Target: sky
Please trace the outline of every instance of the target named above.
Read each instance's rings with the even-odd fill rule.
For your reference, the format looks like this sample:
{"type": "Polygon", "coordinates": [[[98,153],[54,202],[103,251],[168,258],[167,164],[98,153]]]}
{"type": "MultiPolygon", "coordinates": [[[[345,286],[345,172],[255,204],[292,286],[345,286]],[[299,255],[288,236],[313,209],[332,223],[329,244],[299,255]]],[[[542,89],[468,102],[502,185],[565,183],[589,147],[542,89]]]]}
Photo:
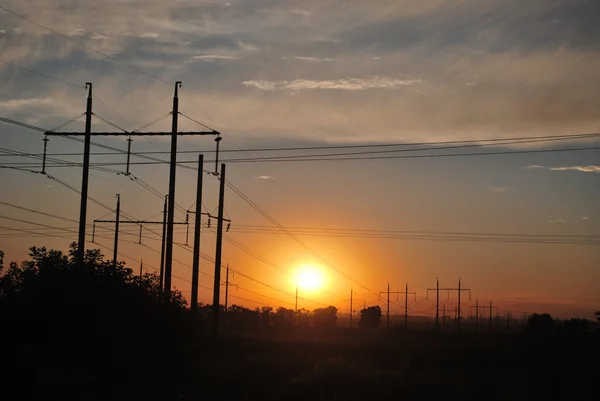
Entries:
{"type": "MultiPolygon", "coordinates": [[[[351,289],[358,303],[385,305],[378,296],[390,284],[392,291],[417,291],[417,301],[409,305],[411,313],[432,316],[436,305],[424,296],[439,277],[441,285],[456,287],[459,277],[472,296],[463,295],[463,311],[477,300],[496,304],[500,313],[547,312],[559,317],[591,317],[600,306],[597,284],[600,280],[600,214],[600,154],[598,137],[528,143],[506,143],[515,138],[600,133],[600,29],[596,21],[600,6],[596,0],[396,0],[354,1],[329,0],[135,1],[4,1],[0,10],[0,116],[48,129],[85,112],[85,82],[93,82],[94,132],[115,130],[99,117],[129,132],[172,111],[173,83],[181,80],[179,130],[204,130],[188,116],[222,133],[221,159],[380,151],[360,160],[227,162],[227,181],[298,239],[289,236],[227,186],[224,207],[231,226],[223,246],[223,262],[232,268],[230,302],[252,307],[267,305],[294,307],[295,282],[288,274],[305,265],[316,265],[326,277],[326,289],[300,291],[299,307],[310,309],[331,304],[347,312],[351,289]],[[426,145],[253,152],[248,149],[471,141],[489,144],[498,141],[494,147],[413,151],[426,145]],[[411,156],[482,152],[505,153],[489,155],[418,157],[411,156]],[[505,241],[473,240],[475,233],[505,241]],[[559,243],[540,243],[540,238],[568,239],[559,243]],[[348,236],[332,235],[330,229],[341,229],[348,236]],[[376,230],[380,238],[367,238],[376,230]]],[[[24,260],[31,245],[65,249],[77,236],[81,167],[48,166],[48,176],[3,168],[0,180],[0,245],[9,260],[24,260]],[[60,220],[20,209],[6,203],[75,220],[60,220]]],[[[91,170],[88,221],[113,218],[117,192],[127,219],[160,220],[169,179],[167,165],[131,164],[131,176],[123,176],[125,155],[92,154],[92,163],[112,163],[108,171],[91,170]]],[[[178,159],[188,163],[177,171],[176,219],[182,223],[195,202],[197,153],[205,154],[205,170],[215,171],[213,136],[180,136],[178,159]]],[[[43,133],[3,123],[0,132],[0,165],[41,170],[40,160],[6,155],[8,151],[41,154],[43,133]]],[[[160,225],[144,226],[142,244],[137,243],[139,227],[121,225],[120,258],[136,269],[142,260],[148,271],[159,266],[160,225]]],[[[190,298],[191,248],[175,246],[174,285],[190,298]]],[[[81,163],[82,143],[51,136],[47,151],[58,159],[81,163]]],[[[134,137],[132,152],[159,152],[151,156],[168,159],[169,137],[134,137]]],[[[216,216],[219,180],[205,173],[203,208],[216,216]]],[[[210,301],[214,263],[201,260],[200,301],[210,301]]],[[[96,245],[111,256],[113,225],[98,223],[96,245]]],[[[201,252],[214,259],[215,233],[202,227],[201,252]]],[[[96,136],[94,143],[126,149],[126,137],[96,136]]],[[[170,116],[147,130],[170,131],[170,116]]],[[[177,244],[186,243],[186,225],[175,228],[177,244]]],[[[82,118],[62,130],[83,132],[82,118]]],[[[449,307],[456,305],[456,292],[442,302],[449,307]]],[[[393,304],[392,314],[403,312],[403,300],[393,304]]],[[[194,243],[192,224],[187,244],[194,243]]],[[[92,146],[93,154],[108,150],[92,146]]],[[[133,156],[133,163],[149,161],[133,156]]]]}

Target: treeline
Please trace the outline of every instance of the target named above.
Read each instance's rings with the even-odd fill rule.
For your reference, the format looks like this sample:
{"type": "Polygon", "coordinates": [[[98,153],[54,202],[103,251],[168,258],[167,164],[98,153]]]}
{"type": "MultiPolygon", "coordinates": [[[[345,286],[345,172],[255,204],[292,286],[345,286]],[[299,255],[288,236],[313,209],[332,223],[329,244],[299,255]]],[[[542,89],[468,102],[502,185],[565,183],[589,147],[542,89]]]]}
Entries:
{"type": "MultiPolygon", "coordinates": [[[[267,326],[284,327],[290,327],[294,326],[301,327],[328,328],[333,328],[337,326],[337,316],[338,310],[335,306],[331,306],[309,310],[304,308],[297,310],[282,307],[274,308],[270,306],[264,306],[260,308],[251,309],[234,304],[226,309],[221,304],[220,309],[220,313],[223,317],[223,324],[227,327],[235,328],[267,326]]],[[[380,326],[382,314],[381,310],[379,306],[372,306],[361,310],[358,325],[365,328],[376,328],[380,326]]],[[[209,321],[212,315],[212,305],[200,303],[199,307],[199,311],[204,321],[209,321]]]]}

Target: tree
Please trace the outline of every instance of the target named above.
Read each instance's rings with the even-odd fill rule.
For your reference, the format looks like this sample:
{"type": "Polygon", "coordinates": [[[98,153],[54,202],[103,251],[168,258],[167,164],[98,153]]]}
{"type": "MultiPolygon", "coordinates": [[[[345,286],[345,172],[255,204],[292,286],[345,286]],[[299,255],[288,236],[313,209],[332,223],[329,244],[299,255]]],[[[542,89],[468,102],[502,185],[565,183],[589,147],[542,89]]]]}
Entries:
{"type": "Polygon", "coordinates": [[[335,327],[337,322],[337,308],[333,306],[329,306],[326,308],[318,308],[313,311],[313,325],[316,327],[335,327]]]}
{"type": "Polygon", "coordinates": [[[545,314],[534,314],[529,317],[526,327],[527,331],[537,334],[541,334],[550,333],[554,328],[554,320],[549,314],[543,313],[545,314]]]}
{"type": "Polygon", "coordinates": [[[70,253],[38,247],[30,248],[29,259],[19,264],[12,262],[0,277],[0,352],[6,359],[9,373],[3,377],[3,393],[20,393],[24,398],[63,399],[84,399],[145,398],[176,399],[179,383],[193,362],[188,356],[190,350],[185,345],[194,341],[197,335],[196,322],[185,309],[186,302],[179,291],[174,290],[168,303],[160,294],[159,278],[149,273],[140,277],[120,261],[116,266],[98,250],[86,250],[82,267],[77,261],[76,246],[71,246],[70,253]],[[66,383],[73,379],[75,374],[83,385],[61,390],[43,384],[46,379],[66,383]],[[146,388],[136,383],[147,380],[157,385],[146,388]],[[8,361],[16,361],[12,367],[8,361]],[[36,377],[46,378],[40,382],[36,377]]]}
{"type": "Polygon", "coordinates": [[[274,321],[275,325],[280,326],[290,326],[294,324],[295,318],[295,314],[294,310],[285,308],[283,307],[279,307],[274,315],[274,321]]]}
{"type": "Polygon", "coordinates": [[[273,308],[269,306],[263,306],[261,310],[261,320],[263,325],[268,326],[271,322],[271,317],[273,313],[273,308]]]}
{"type": "Polygon", "coordinates": [[[595,311],[595,315],[598,321],[600,322],[600,310],[596,312],[595,311]]]}
{"type": "Polygon", "coordinates": [[[576,336],[581,335],[587,332],[591,323],[587,319],[573,318],[563,322],[563,328],[566,334],[576,336]]]}
{"type": "Polygon", "coordinates": [[[359,323],[359,327],[364,328],[376,328],[380,326],[382,314],[380,306],[372,306],[365,309],[362,309],[360,313],[361,314],[359,323]]]}

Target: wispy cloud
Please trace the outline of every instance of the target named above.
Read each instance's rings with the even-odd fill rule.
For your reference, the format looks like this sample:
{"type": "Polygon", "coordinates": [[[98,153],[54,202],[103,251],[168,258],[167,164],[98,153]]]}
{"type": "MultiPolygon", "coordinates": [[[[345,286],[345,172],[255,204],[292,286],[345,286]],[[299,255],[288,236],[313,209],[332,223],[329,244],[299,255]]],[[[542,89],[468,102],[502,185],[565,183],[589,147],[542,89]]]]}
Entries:
{"type": "Polygon", "coordinates": [[[589,216],[585,216],[583,217],[582,218],[583,221],[588,221],[590,219],[589,216]]]}
{"type": "Polygon", "coordinates": [[[110,37],[105,35],[99,34],[95,34],[91,36],[90,39],[95,40],[100,40],[109,39],[110,37]]]}
{"type": "Polygon", "coordinates": [[[49,98],[33,98],[13,99],[5,101],[0,101],[0,108],[12,109],[30,106],[51,105],[54,103],[54,99],[47,97],[49,98]]]}
{"type": "Polygon", "coordinates": [[[543,169],[551,171],[577,171],[589,173],[600,173],[600,166],[595,165],[579,166],[569,166],[549,167],[537,165],[531,165],[524,168],[529,169],[543,169]]]}
{"type": "Polygon", "coordinates": [[[562,219],[557,219],[553,220],[550,220],[550,223],[553,224],[562,224],[566,223],[566,221],[562,219]]]}
{"type": "Polygon", "coordinates": [[[548,168],[548,170],[555,171],[574,171],[600,173],[600,166],[593,165],[589,165],[587,166],[570,166],[556,167],[552,167],[548,168]]]}
{"type": "Polygon", "coordinates": [[[275,180],[276,178],[272,176],[264,175],[262,176],[258,176],[254,177],[255,179],[268,180],[275,180]]]}
{"type": "Polygon", "coordinates": [[[308,62],[323,62],[332,61],[332,59],[330,58],[320,58],[301,56],[294,56],[293,58],[297,60],[308,62]]]}
{"type": "Polygon", "coordinates": [[[383,77],[374,77],[372,78],[351,78],[335,80],[319,80],[299,79],[292,81],[244,81],[243,84],[247,87],[254,87],[263,90],[300,90],[317,89],[336,90],[357,91],[371,89],[390,89],[417,84],[422,80],[406,80],[383,77]]]}
{"type": "Polygon", "coordinates": [[[237,56],[229,55],[208,54],[204,55],[201,55],[193,56],[192,59],[197,60],[205,60],[209,61],[216,60],[231,60],[239,58],[237,56]]]}

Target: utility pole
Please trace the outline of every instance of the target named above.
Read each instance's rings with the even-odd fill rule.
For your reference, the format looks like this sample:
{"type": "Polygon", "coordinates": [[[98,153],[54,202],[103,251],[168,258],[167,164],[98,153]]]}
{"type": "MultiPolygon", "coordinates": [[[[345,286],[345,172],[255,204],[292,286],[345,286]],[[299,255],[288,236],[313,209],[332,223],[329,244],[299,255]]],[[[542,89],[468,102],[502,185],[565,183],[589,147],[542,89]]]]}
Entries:
{"type": "Polygon", "coordinates": [[[436,331],[439,331],[439,290],[440,292],[439,284],[439,280],[437,276],[436,279],[436,288],[434,289],[428,288],[427,290],[426,299],[428,299],[428,295],[429,291],[436,291],[436,331]]]}
{"type": "Polygon", "coordinates": [[[113,261],[113,265],[115,269],[117,265],[118,249],[119,226],[120,212],[120,194],[116,194],[117,199],[116,216],[115,223],[114,244],[113,251],[114,249],[113,261]]]}
{"type": "Polygon", "coordinates": [[[428,295],[429,291],[436,291],[436,330],[439,330],[439,291],[448,291],[448,295],[450,291],[458,291],[458,301],[456,310],[455,315],[456,315],[457,331],[460,332],[461,305],[461,291],[469,291],[469,299],[471,299],[471,290],[469,289],[461,288],[461,282],[460,277],[458,283],[458,288],[439,288],[439,281],[436,277],[436,288],[431,288],[427,289],[426,299],[428,299],[428,295]]]}
{"type": "Polygon", "coordinates": [[[354,293],[353,289],[351,289],[350,294],[350,298],[348,299],[344,299],[344,303],[345,302],[349,301],[350,303],[349,315],[350,319],[349,323],[349,327],[352,328],[353,310],[353,297],[354,293]]]}
{"type": "Polygon", "coordinates": [[[399,295],[404,293],[405,297],[405,327],[407,327],[407,323],[408,309],[407,305],[408,299],[408,295],[415,295],[415,301],[416,299],[416,292],[408,292],[408,282],[406,285],[406,290],[402,292],[403,291],[390,292],[390,286],[388,282],[387,291],[381,292],[379,294],[381,300],[381,294],[387,294],[387,327],[389,330],[390,313],[389,309],[390,303],[390,294],[394,294],[397,295],[397,301],[399,295]]]}
{"type": "MultiPolygon", "coordinates": [[[[492,301],[490,301],[489,308],[489,331],[492,332],[492,327],[493,321],[492,310],[495,309],[498,311],[498,307],[492,305],[492,301]]],[[[477,301],[475,306],[476,310],[476,324],[478,329],[478,312],[479,308],[488,308],[488,306],[483,305],[479,305],[477,301]]]]}
{"type": "Polygon", "coordinates": [[[442,331],[445,332],[445,328],[446,314],[446,308],[444,303],[443,307],[443,311],[442,324],[442,331]]]}
{"type": "Polygon", "coordinates": [[[86,115],[84,143],[84,154],[81,193],[79,226],[78,247],[77,252],[78,258],[78,262],[82,268],[83,266],[85,251],[85,236],[87,212],[88,183],[89,173],[91,138],[92,99],[92,83],[87,82],[85,86],[88,91],[88,95],[86,109],[86,115]]]}
{"type": "Polygon", "coordinates": [[[215,335],[218,331],[219,325],[219,309],[220,287],[221,260],[222,256],[223,221],[224,207],[224,197],[226,178],[226,166],[223,162],[221,165],[219,198],[217,227],[216,250],[213,295],[213,331],[215,335]]]}
{"type": "Polygon", "coordinates": [[[406,283],[405,292],[405,329],[409,328],[408,327],[408,283],[406,283]]]}
{"type": "Polygon", "coordinates": [[[389,309],[390,303],[390,286],[388,281],[387,292],[387,329],[391,328],[390,327],[390,313],[389,309]]]}
{"type": "Polygon", "coordinates": [[[197,188],[195,222],[193,260],[192,278],[191,299],[191,310],[195,311],[197,309],[198,297],[199,271],[200,243],[201,217],[202,195],[203,165],[203,156],[201,153],[198,158],[198,167],[197,188]]]}
{"type": "Polygon", "coordinates": [[[140,270],[139,275],[140,279],[142,279],[143,269],[143,259],[141,259],[140,264],[140,270]]]}
{"type": "Polygon", "coordinates": [[[295,313],[297,316],[298,304],[298,286],[296,286],[295,297],[295,313]]]}
{"type": "MultiPolygon", "coordinates": [[[[169,191],[167,210],[166,245],[164,263],[165,263],[163,276],[166,299],[170,299],[172,264],[174,211],[175,199],[176,155],[177,135],[215,135],[217,142],[221,139],[219,132],[214,130],[198,132],[178,132],[177,127],[179,113],[178,108],[178,88],[182,86],[179,80],[175,85],[175,89],[173,101],[172,124],[172,129],[170,133],[162,132],[144,132],[132,131],[140,136],[158,136],[171,135],[171,151],[169,185],[169,191]]],[[[77,256],[81,264],[85,253],[85,231],[86,223],[89,168],[91,137],[92,97],[92,84],[88,82],[86,86],[88,93],[86,112],[86,125],[84,134],[77,132],[47,132],[44,136],[85,136],[84,145],[84,154],[82,180],[81,199],[78,246],[77,256]]],[[[100,132],[92,135],[111,136],[127,136],[130,140],[133,132],[100,132]]],[[[131,148],[128,144],[128,160],[131,148]]],[[[125,175],[129,175],[129,169],[126,170],[125,175]]]]}
{"type": "Polygon", "coordinates": [[[225,287],[226,285],[225,296],[225,307],[224,309],[226,313],[228,309],[228,298],[229,280],[229,267],[227,263],[226,274],[226,280],[225,287]]]}
{"type": "MultiPolygon", "coordinates": [[[[479,314],[478,315],[479,307],[478,300],[476,300],[476,305],[474,306],[475,310],[475,318],[476,328],[476,332],[478,332],[479,322],[479,318],[478,320],[479,314]]],[[[473,306],[470,307],[473,308],[473,306]]]]}
{"type": "Polygon", "coordinates": [[[350,301],[350,320],[349,325],[351,329],[352,327],[353,309],[353,291],[351,288],[350,301]]]}
{"type": "Polygon", "coordinates": [[[178,120],[179,112],[178,107],[179,103],[178,94],[178,90],[181,86],[181,81],[177,81],[175,85],[173,101],[172,120],[171,148],[168,201],[167,216],[166,250],[165,273],[165,299],[169,301],[171,290],[172,263],[173,249],[173,231],[175,200],[175,192],[177,161],[177,142],[178,120]]]}
{"type": "Polygon", "coordinates": [[[458,305],[457,303],[458,310],[457,329],[458,332],[460,332],[460,328],[461,310],[461,281],[459,277],[458,286],[458,305]]]}
{"type": "Polygon", "coordinates": [[[164,277],[165,257],[166,235],[167,210],[168,195],[165,195],[163,213],[162,231],[161,250],[161,255],[159,279],[160,283],[160,291],[162,292],[164,288],[164,277]]]}

